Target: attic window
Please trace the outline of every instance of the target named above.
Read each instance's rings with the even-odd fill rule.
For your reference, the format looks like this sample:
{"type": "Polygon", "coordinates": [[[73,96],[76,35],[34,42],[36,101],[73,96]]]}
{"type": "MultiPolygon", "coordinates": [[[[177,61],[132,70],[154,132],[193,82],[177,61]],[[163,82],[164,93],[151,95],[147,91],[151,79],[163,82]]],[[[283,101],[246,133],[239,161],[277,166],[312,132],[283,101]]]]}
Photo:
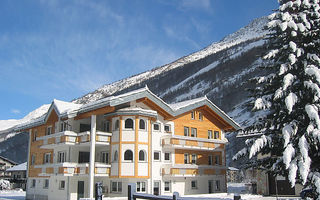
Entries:
{"type": "Polygon", "coordinates": [[[191,113],[191,119],[195,119],[195,112],[193,110],[191,113]]]}
{"type": "Polygon", "coordinates": [[[203,115],[200,111],[199,113],[199,120],[202,121],[203,121],[203,115]]]}

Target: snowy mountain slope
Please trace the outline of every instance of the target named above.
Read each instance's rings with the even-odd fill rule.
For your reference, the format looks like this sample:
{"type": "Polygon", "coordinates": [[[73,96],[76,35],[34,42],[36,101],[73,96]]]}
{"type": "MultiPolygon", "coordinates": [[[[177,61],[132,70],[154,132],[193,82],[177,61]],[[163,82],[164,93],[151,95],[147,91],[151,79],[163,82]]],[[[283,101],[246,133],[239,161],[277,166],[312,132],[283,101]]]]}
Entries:
{"type": "MultiPolygon", "coordinates": [[[[185,100],[206,96],[214,103],[226,112],[228,112],[237,120],[245,125],[248,119],[252,117],[243,105],[248,99],[248,93],[246,89],[254,86],[250,85],[247,80],[259,74],[264,73],[258,68],[266,63],[261,60],[261,55],[265,54],[266,50],[265,45],[265,37],[268,32],[263,30],[263,28],[267,22],[267,18],[261,18],[255,20],[247,26],[217,42],[199,51],[179,59],[171,63],[119,81],[104,86],[84,96],[73,101],[75,103],[88,103],[112,95],[117,95],[123,93],[148,85],[149,89],[169,103],[174,103],[185,100]],[[237,109],[232,112],[233,108],[237,109]]],[[[8,154],[13,161],[18,154],[11,151],[12,143],[19,143],[22,139],[27,145],[27,139],[19,135],[13,137],[9,140],[0,143],[0,155],[8,154]]],[[[34,112],[33,118],[41,117],[44,114],[40,112],[34,112]]],[[[12,149],[26,155],[26,152],[16,149],[12,149]]],[[[233,150],[233,142],[230,142],[229,149],[233,150]]],[[[11,123],[18,123],[16,120],[11,123]]],[[[19,161],[24,163],[24,160],[19,161]]]]}

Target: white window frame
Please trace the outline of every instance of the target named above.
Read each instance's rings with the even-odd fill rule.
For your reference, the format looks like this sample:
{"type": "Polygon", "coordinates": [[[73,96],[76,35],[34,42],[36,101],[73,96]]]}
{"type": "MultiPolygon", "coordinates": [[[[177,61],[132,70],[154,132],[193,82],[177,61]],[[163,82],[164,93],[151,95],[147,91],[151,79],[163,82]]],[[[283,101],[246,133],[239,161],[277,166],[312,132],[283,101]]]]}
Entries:
{"type": "Polygon", "coordinates": [[[208,139],[213,139],[213,131],[212,130],[208,130],[208,139]]]}
{"type": "Polygon", "coordinates": [[[165,124],[164,127],[165,132],[167,133],[171,133],[171,125],[169,124],[165,124]],[[169,127],[167,131],[166,128],[166,127],[169,127]]]}
{"type": "Polygon", "coordinates": [[[190,162],[190,157],[188,153],[184,153],[184,164],[189,164],[190,162]],[[187,158],[187,159],[186,160],[186,158],[187,158]]]}
{"type": "Polygon", "coordinates": [[[191,180],[191,189],[198,189],[198,188],[197,185],[198,187],[197,180],[191,180]],[[193,187],[193,183],[195,183],[194,185],[193,187]]]}
{"type": "Polygon", "coordinates": [[[144,149],[140,149],[138,153],[138,162],[147,162],[147,154],[145,150],[144,149]],[[144,159],[142,160],[140,160],[140,154],[141,150],[144,154],[144,159]]]}
{"type": "Polygon", "coordinates": [[[152,131],[160,132],[161,130],[161,124],[159,123],[153,123],[152,129],[154,130],[152,131]],[[159,126],[159,130],[155,129],[155,125],[158,125],[159,126]]]}
{"type": "Polygon", "coordinates": [[[184,136],[189,137],[190,135],[190,128],[185,126],[184,127],[184,136]],[[187,131],[187,136],[186,133],[186,129],[187,131]]]}
{"type": "Polygon", "coordinates": [[[110,181],[110,188],[111,186],[110,191],[112,193],[122,193],[122,182],[120,181],[110,181]],[[114,188],[113,187],[113,183],[115,183],[116,189],[117,190],[113,190],[114,188]]]}
{"type": "Polygon", "coordinates": [[[144,181],[138,181],[137,184],[136,192],[142,193],[146,193],[146,182],[144,181]]]}
{"type": "Polygon", "coordinates": [[[171,192],[171,181],[164,181],[164,192],[171,192]],[[168,188],[170,189],[166,190],[166,184],[168,184],[168,188]]]}
{"type": "Polygon", "coordinates": [[[65,188],[65,180],[60,180],[59,183],[59,190],[64,190],[65,188]],[[62,183],[63,183],[63,184],[62,185],[62,183]]]}
{"type": "Polygon", "coordinates": [[[105,164],[109,164],[109,152],[105,151],[101,151],[103,152],[100,152],[100,162],[105,164]]]}
{"type": "Polygon", "coordinates": [[[192,154],[191,157],[192,157],[191,160],[191,164],[197,164],[197,154],[192,154]]]}
{"type": "Polygon", "coordinates": [[[191,127],[191,132],[190,136],[193,137],[197,137],[197,128],[195,128],[191,127]]]}
{"type": "Polygon", "coordinates": [[[50,135],[53,134],[52,131],[52,125],[48,126],[46,128],[46,135],[50,135]],[[50,131],[49,132],[49,130],[50,130],[50,131]]]}
{"type": "Polygon", "coordinates": [[[139,130],[147,130],[147,120],[140,118],[139,121],[139,128],[138,126],[139,130]],[[143,121],[144,121],[144,129],[141,129],[140,126],[140,122],[143,121]]]}
{"type": "Polygon", "coordinates": [[[134,130],[135,128],[135,120],[133,118],[129,117],[125,118],[124,121],[123,126],[124,130],[134,130]],[[128,120],[132,120],[132,128],[128,127],[130,128],[126,128],[126,121],[128,120]]]}
{"type": "Polygon", "coordinates": [[[58,154],[57,159],[57,163],[62,163],[66,162],[66,151],[59,151],[58,154]]]}
{"type": "Polygon", "coordinates": [[[49,179],[44,179],[44,182],[43,189],[48,189],[49,187],[49,179]]]}
{"type": "Polygon", "coordinates": [[[45,153],[44,156],[44,164],[52,163],[51,162],[51,153],[45,153]]]}
{"type": "Polygon", "coordinates": [[[191,114],[191,119],[193,119],[194,121],[195,117],[195,111],[192,111],[191,114]]]}
{"type": "Polygon", "coordinates": [[[219,139],[220,135],[220,132],[218,131],[214,131],[214,137],[213,135],[214,139],[219,139]],[[216,136],[217,133],[217,138],[216,136]]]}
{"type": "Polygon", "coordinates": [[[134,155],[135,157],[134,152],[130,149],[126,149],[123,154],[123,162],[134,162],[134,155]],[[131,152],[132,154],[132,159],[125,159],[125,156],[126,152],[131,152]]]}
{"type": "Polygon", "coordinates": [[[153,154],[153,160],[156,161],[161,161],[161,151],[154,151],[153,154]],[[159,155],[159,159],[155,159],[155,154],[158,154],[159,155]]]}
{"type": "Polygon", "coordinates": [[[199,121],[203,121],[203,116],[202,112],[199,112],[199,121]]]}
{"type": "Polygon", "coordinates": [[[171,160],[171,152],[165,152],[164,155],[164,161],[166,162],[170,162],[171,160]],[[169,159],[167,161],[166,157],[166,154],[169,154],[169,159]]]}

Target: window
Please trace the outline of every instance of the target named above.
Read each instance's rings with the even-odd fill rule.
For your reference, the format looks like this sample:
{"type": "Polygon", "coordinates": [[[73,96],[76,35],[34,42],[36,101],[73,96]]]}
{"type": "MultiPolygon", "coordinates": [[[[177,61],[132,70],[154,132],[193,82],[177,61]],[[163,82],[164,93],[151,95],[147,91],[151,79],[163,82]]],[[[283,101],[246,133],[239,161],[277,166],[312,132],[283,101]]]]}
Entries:
{"type": "Polygon", "coordinates": [[[119,130],[119,125],[120,123],[118,119],[115,121],[114,130],[119,130]]]}
{"type": "Polygon", "coordinates": [[[160,161],[160,152],[159,151],[155,151],[154,154],[154,160],[156,161],[160,161]]]}
{"type": "Polygon", "coordinates": [[[165,152],[164,159],[166,161],[170,161],[171,159],[171,153],[169,152],[165,152]]]}
{"type": "Polygon", "coordinates": [[[146,125],[145,120],[141,119],[139,121],[139,129],[141,130],[145,130],[146,129],[146,125]]]}
{"type": "Polygon", "coordinates": [[[188,164],[189,162],[189,155],[190,154],[186,153],[184,155],[184,164],[188,164]]]}
{"type": "Polygon", "coordinates": [[[66,181],[62,180],[60,181],[59,182],[59,190],[64,190],[65,188],[65,182],[66,181]]]}
{"type": "Polygon", "coordinates": [[[129,118],[125,120],[125,129],[133,129],[133,120],[130,118],[129,118]]]}
{"type": "Polygon", "coordinates": [[[60,125],[60,132],[66,131],[67,129],[68,124],[65,122],[61,122],[60,125]]]}
{"type": "Polygon", "coordinates": [[[189,136],[189,127],[184,127],[184,136],[189,136]]]}
{"type": "Polygon", "coordinates": [[[66,153],[62,151],[60,152],[58,152],[58,158],[57,162],[60,163],[66,162],[66,153]]]}
{"type": "Polygon", "coordinates": [[[160,131],[160,124],[158,123],[154,123],[153,126],[154,131],[160,131]]]}
{"type": "Polygon", "coordinates": [[[140,150],[139,153],[139,161],[146,161],[145,151],[144,150],[140,150]]]}
{"type": "Polygon", "coordinates": [[[191,183],[191,189],[197,189],[197,181],[196,180],[192,180],[191,183]]]}
{"type": "Polygon", "coordinates": [[[208,165],[213,165],[213,157],[214,156],[210,155],[208,157],[208,165]]]}
{"type": "Polygon", "coordinates": [[[219,131],[214,131],[214,139],[219,139],[219,131]]]}
{"type": "Polygon", "coordinates": [[[191,163],[194,164],[196,164],[197,160],[197,155],[196,154],[192,154],[192,159],[191,163]]]}
{"type": "Polygon", "coordinates": [[[35,155],[33,154],[31,158],[31,165],[34,165],[35,163],[35,155]]]}
{"type": "Polygon", "coordinates": [[[202,121],[203,121],[203,116],[201,112],[199,112],[199,120],[202,121]]]}
{"type": "Polygon", "coordinates": [[[43,188],[46,189],[49,187],[49,179],[45,179],[44,181],[44,185],[43,188]]]}
{"type": "Polygon", "coordinates": [[[31,188],[35,188],[36,184],[36,180],[34,179],[32,179],[31,188]]]}
{"type": "Polygon", "coordinates": [[[111,185],[110,183],[111,187],[111,192],[120,192],[118,193],[122,192],[122,182],[111,181],[111,185]]]}
{"type": "Polygon", "coordinates": [[[78,163],[89,163],[90,153],[91,152],[79,152],[78,163]]]}
{"type": "Polygon", "coordinates": [[[46,130],[46,135],[48,135],[52,134],[52,126],[48,126],[46,130]]]}
{"type": "Polygon", "coordinates": [[[191,128],[191,137],[197,137],[197,129],[195,128],[191,128]]]}
{"type": "Polygon", "coordinates": [[[33,141],[36,141],[37,135],[37,130],[34,130],[33,137],[33,141]]]}
{"type": "Polygon", "coordinates": [[[124,154],[124,160],[127,161],[133,161],[133,152],[130,150],[126,150],[124,154]]]}
{"type": "Polygon", "coordinates": [[[195,112],[193,110],[191,113],[191,119],[195,119],[195,112]]]}
{"type": "Polygon", "coordinates": [[[220,164],[220,157],[221,156],[217,155],[215,157],[215,164],[218,165],[220,164]]]}
{"type": "Polygon", "coordinates": [[[172,188],[170,186],[171,182],[169,181],[165,181],[164,184],[165,188],[164,189],[165,192],[170,192],[170,188],[172,188]]]}
{"type": "Polygon", "coordinates": [[[104,121],[103,124],[103,131],[108,132],[110,132],[110,121],[104,121]]]}
{"type": "Polygon", "coordinates": [[[208,139],[213,139],[213,135],[212,130],[208,130],[208,139]]]}
{"type": "Polygon", "coordinates": [[[102,163],[108,164],[109,162],[109,153],[107,152],[101,152],[101,154],[99,155],[101,155],[100,159],[102,163]]]}
{"type": "Polygon", "coordinates": [[[168,124],[164,126],[165,133],[166,132],[171,132],[171,125],[168,125],[168,124]]]}
{"type": "Polygon", "coordinates": [[[45,153],[44,156],[44,164],[50,163],[51,161],[51,153],[45,153]]]}
{"type": "Polygon", "coordinates": [[[220,180],[216,180],[215,182],[216,184],[216,188],[215,186],[216,191],[220,191],[220,180]]]}
{"type": "Polygon", "coordinates": [[[137,182],[137,187],[136,191],[139,192],[146,192],[146,182],[137,182]]]}
{"type": "Polygon", "coordinates": [[[118,160],[118,152],[116,150],[114,153],[113,160],[114,162],[118,160]]]}

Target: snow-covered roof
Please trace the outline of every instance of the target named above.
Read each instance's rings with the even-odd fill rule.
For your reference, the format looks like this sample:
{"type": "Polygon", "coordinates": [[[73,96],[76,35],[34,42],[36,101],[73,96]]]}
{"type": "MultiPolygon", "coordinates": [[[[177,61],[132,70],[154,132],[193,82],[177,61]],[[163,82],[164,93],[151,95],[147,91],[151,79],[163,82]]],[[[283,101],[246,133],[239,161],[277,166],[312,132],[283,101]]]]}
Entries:
{"type": "Polygon", "coordinates": [[[16,165],[17,163],[9,159],[2,156],[0,156],[0,160],[1,159],[12,164],[16,165]]]}
{"type": "Polygon", "coordinates": [[[15,171],[26,171],[27,169],[27,162],[23,162],[25,163],[22,163],[18,165],[12,167],[6,170],[6,171],[10,172],[15,171]]]}
{"type": "MultiPolygon", "coordinates": [[[[46,122],[52,110],[54,109],[59,117],[68,117],[66,118],[75,117],[77,114],[86,112],[107,106],[115,106],[119,105],[140,99],[145,98],[149,99],[170,115],[174,117],[189,111],[205,105],[209,107],[218,115],[237,131],[241,127],[225,113],[214,104],[206,97],[202,97],[173,104],[168,104],[149,90],[147,86],[142,88],[126,93],[116,96],[112,96],[101,99],[97,101],[86,104],[79,104],[57,100],[55,99],[52,103],[46,115],[41,117],[16,126],[15,129],[18,130],[25,129],[36,126],[40,125],[46,122]]],[[[145,110],[142,112],[150,112],[150,114],[155,114],[149,110],[145,110]]],[[[125,109],[121,109],[117,111],[125,111],[125,109]]],[[[132,110],[133,108],[129,108],[132,110]]]]}
{"type": "Polygon", "coordinates": [[[234,167],[228,167],[228,170],[235,171],[237,171],[240,170],[234,167]]]}

